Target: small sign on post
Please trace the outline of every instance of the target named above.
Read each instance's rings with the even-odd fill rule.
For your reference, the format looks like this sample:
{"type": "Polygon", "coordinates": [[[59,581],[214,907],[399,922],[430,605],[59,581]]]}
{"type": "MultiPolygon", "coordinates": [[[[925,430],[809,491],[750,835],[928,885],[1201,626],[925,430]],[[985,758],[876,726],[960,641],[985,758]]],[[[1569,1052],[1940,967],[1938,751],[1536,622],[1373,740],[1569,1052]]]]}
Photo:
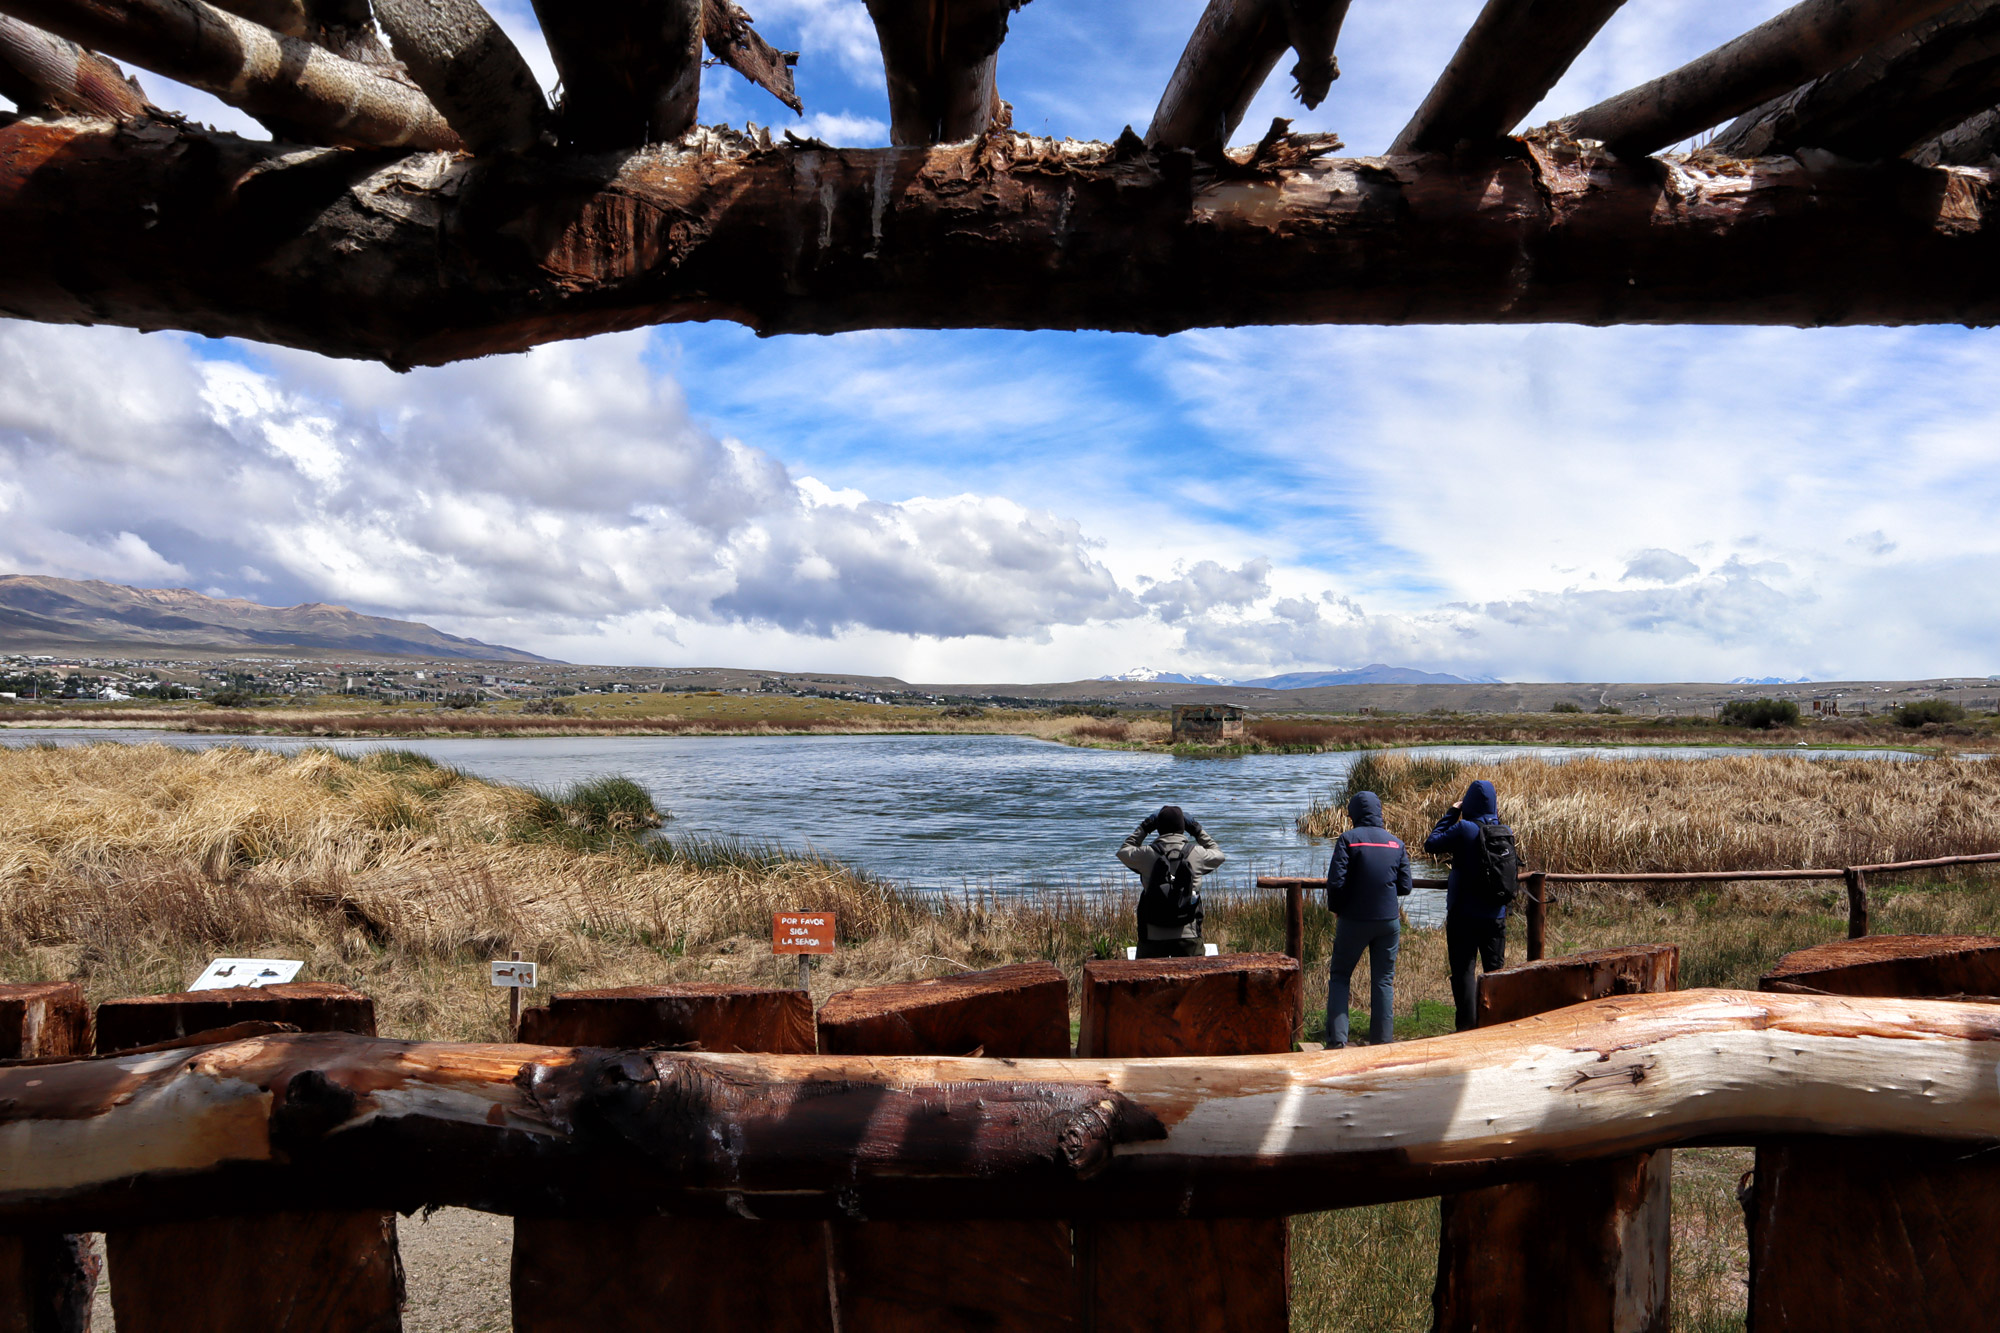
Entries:
{"type": "Polygon", "coordinates": [[[814,954],[832,954],[836,952],[835,935],[835,915],[831,913],[780,913],[773,913],[773,952],[779,954],[795,954],[799,956],[799,989],[809,991],[810,956],[814,954]]]}
{"type": "Polygon", "coordinates": [[[513,951],[509,961],[494,960],[490,964],[490,978],[492,986],[509,988],[509,1040],[518,1040],[522,989],[537,986],[537,964],[532,961],[522,962],[519,951],[513,951]]]}

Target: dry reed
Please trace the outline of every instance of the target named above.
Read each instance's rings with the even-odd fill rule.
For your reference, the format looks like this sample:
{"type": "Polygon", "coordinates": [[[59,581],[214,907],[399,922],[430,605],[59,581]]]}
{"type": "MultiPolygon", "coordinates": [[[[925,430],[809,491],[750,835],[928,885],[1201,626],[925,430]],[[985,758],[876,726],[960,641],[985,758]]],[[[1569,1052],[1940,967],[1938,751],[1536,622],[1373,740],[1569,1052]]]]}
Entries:
{"type": "Polygon", "coordinates": [[[2000,762],[1952,758],[1899,761],[1748,755],[1693,760],[1581,756],[1557,763],[1531,758],[1479,765],[1450,759],[1371,754],[1356,762],[1344,786],[1299,818],[1301,832],[1327,837],[1345,826],[1340,813],[1348,790],[1374,789],[1383,799],[1387,824],[1400,836],[1418,846],[1438,816],[1477,777],[1496,783],[1503,817],[1518,833],[1526,863],[1545,870],[1567,872],[1695,871],[1830,867],[2000,850],[2000,762]]]}

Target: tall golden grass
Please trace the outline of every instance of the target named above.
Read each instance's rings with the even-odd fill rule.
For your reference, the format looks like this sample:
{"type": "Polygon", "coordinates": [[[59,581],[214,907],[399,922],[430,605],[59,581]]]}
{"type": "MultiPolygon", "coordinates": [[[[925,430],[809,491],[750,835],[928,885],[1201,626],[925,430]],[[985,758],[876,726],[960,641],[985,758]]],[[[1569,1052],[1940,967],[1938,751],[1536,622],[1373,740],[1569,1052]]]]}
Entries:
{"type": "Polygon", "coordinates": [[[1348,790],[1373,790],[1384,799],[1385,821],[1400,837],[1418,846],[1434,822],[1474,778],[1490,779],[1498,791],[1502,817],[1516,830],[1527,865],[1559,872],[1707,871],[1842,866],[2000,850],[2000,762],[1955,757],[1902,761],[1749,755],[1690,760],[1582,756],[1562,762],[1528,759],[1481,764],[1448,759],[1369,753],[1356,762],[1344,786],[1315,803],[1297,822],[1301,832],[1328,837],[1345,827],[1344,804],[1348,790]]]}

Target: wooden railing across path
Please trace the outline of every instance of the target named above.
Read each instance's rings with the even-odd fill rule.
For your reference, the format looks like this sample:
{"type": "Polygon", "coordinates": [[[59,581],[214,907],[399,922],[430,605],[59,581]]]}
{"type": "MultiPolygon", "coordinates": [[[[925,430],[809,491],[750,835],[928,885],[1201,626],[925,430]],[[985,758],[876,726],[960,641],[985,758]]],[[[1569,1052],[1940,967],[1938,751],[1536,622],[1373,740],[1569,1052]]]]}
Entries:
{"type": "MultiPolygon", "coordinates": [[[[1525,909],[1528,960],[1535,961],[1545,956],[1548,885],[1569,883],[1722,882],[1770,880],[1844,880],[1848,896],[1848,938],[1861,938],[1869,934],[1867,876],[1977,864],[2000,863],[2000,851],[1834,868],[1794,868],[1676,872],[1564,872],[1524,871],[1521,876],[1525,909]]],[[[1323,877],[1262,876],[1256,880],[1257,888],[1286,891],[1286,953],[1303,961],[1303,893],[1324,884],[1323,877]]],[[[1421,876],[1412,882],[1418,888],[1445,888],[1448,880],[1421,876]]]]}

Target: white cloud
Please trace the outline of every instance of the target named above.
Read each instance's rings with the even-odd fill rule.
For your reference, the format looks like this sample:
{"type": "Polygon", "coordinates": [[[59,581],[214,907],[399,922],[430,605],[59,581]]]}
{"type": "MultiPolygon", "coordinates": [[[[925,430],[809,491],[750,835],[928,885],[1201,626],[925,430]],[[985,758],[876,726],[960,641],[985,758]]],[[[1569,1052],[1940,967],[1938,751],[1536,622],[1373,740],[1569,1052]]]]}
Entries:
{"type": "Polygon", "coordinates": [[[0,357],[17,371],[0,388],[0,459],[38,485],[12,492],[0,559],[14,567],[132,579],[236,583],[251,564],[279,591],[474,626],[532,620],[545,635],[648,612],[681,624],[745,623],[822,637],[860,627],[913,636],[1045,637],[1052,626],[1133,614],[1138,606],[1094,555],[1076,520],[974,494],[889,503],[794,480],[770,454],[713,435],[690,420],[676,386],[644,365],[645,335],[601,339],[409,375],[278,351],[263,365],[200,360],[187,339],[0,324],[0,357]],[[122,371],[108,392],[99,365],[110,356],[122,371]]]}
{"type": "Polygon", "coordinates": [[[1678,553],[1658,548],[1652,548],[1638,552],[1628,561],[1620,581],[1636,580],[1669,583],[1677,582],[1700,571],[1697,564],[1678,553]]]}

